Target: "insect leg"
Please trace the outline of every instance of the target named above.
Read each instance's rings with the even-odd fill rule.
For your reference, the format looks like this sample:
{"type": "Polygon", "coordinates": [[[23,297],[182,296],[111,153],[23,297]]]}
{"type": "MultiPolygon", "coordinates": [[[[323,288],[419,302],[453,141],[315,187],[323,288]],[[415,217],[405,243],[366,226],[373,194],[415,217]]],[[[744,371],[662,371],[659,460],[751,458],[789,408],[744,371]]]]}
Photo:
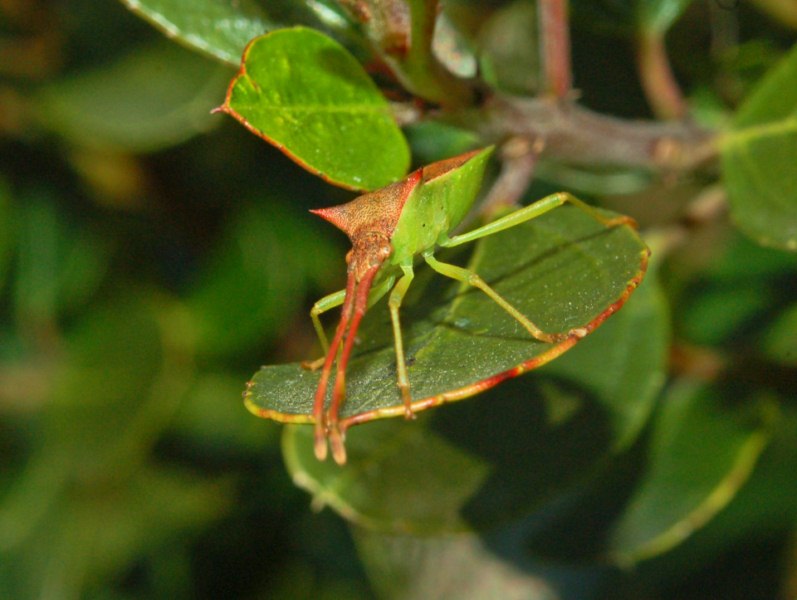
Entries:
{"type": "Polygon", "coordinates": [[[349,359],[360,323],[368,307],[369,293],[373,280],[381,265],[377,264],[369,269],[362,277],[349,297],[354,297],[350,321],[341,353],[337,363],[337,368],[331,403],[326,416],[329,440],[333,457],[338,464],[344,464],[346,460],[345,448],[343,442],[343,436],[338,424],[338,418],[340,407],[345,397],[345,373],[349,359]]]}
{"type": "Polygon", "coordinates": [[[553,343],[561,341],[573,334],[582,337],[588,332],[579,330],[573,330],[567,333],[554,334],[546,333],[534,324],[524,315],[494,290],[476,273],[455,265],[438,261],[431,252],[423,253],[424,259],[432,269],[443,275],[477,288],[485,293],[523,326],[535,339],[547,343],[553,343]]]}
{"type": "MultiPolygon", "coordinates": [[[[345,298],[346,290],[341,290],[323,297],[318,300],[312,307],[310,314],[314,327],[322,347],[324,355],[328,352],[329,346],[326,334],[320,319],[320,315],[342,304],[345,298]]],[[[392,276],[387,279],[379,283],[370,293],[368,303],[368,309],[385,295],[390,289],[395,281],[395,277],[392,276]]],[[[316,360],[303,362],[302,367],[314,371],[323,365],[326,356],[323,356],[316,360]]]]}
{"type": "Polygon", "coordinates": [[[636,227],[636,222],[629,216],[619,216],[611,218],[607,218],[598,210],[567,192],[559,192],[541,199],[527,206],[512,212],[483,226],[462,234],[454,236],[439,243],[440,246],[447,247],[455,246],[465,243],[499,232],[540,216],[566,203],[570,203],[584,212],[606,227],[612,227],[622,225],[628,225],[636,227]]]}
{"type": "Polygon", "coordinates": [[[349,274],[347,285],[344,295],[344,301],[341,316],[331,345],[328,349],[324,361],[323,368],[314,399],[313,414],[315,423],[314,438],[314,448],[316,457],[320,460],[325,460],[327,452],[327,440],[326,436],[327,424],[324,415],[324,404],[332,367],[351,318],[354,301],[354,293],[356,282],[353,274],[349,274]]]}
{"type": "Polygon", "coordinates": [[[411,265],[401,267],[404,274],[392,290],[388,301],[394,336],[397,370],[397,384],[401,392],[405,408],[405,414],[408,419],[414,417],[411,407],[410,383],[407,372],[399,315],[399,311],[403,298],[413,279],[414,273],[411,265]]]}
{"type": "Polygon", "coordinates": [[[373,288],[369,294],[368,299],[367,308],[369,309],[377,302],[388,292],[390,291],[396,280],[395,275],[391,275],[386,279],[373,288]]]}
{"type": "Polygon", "coordinates": [[[314,303],[310,313],[312,322],[322,348],[323,356],[316,360],[302,363],[303,367],[310,370],[315,370],[322,366],[329,349],[329,343],[327,337],[320,319],[320,315],[342,304],[345,299],[346,290],[344,289],[325,296],[314,303]]]}

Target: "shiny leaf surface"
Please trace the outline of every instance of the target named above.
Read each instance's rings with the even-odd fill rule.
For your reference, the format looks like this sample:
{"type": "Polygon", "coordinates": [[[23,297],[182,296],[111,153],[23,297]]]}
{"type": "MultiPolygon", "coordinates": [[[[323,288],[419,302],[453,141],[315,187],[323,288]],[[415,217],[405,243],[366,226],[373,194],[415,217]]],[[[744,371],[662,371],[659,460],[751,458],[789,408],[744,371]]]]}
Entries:
{"type": "MultiPolygon", "coordinates": [[[[622,305],[641,280],[647,260],[647,250],[635,231],[626,226],[607,229],[579,210],[563,207],[532,221],[481,240],[466,265],[481,275],[487,283],[545,331],[558,332],[582,326],[591,331],[622,305]]],[[[562,354],[577,342],[573,337],[555,345],[537,341],[482,292],[458,285],[437,275],[429,284],[414,282],[402,311],[402,325],[415,411],[469,396],[508,378],[537,367],[562,354]]],[[[347,399],[341,415],[350,422],[404,414],[395,380],[395,357],[389,317],[384,303],[379,303],[367,314],[359,334],[361,342],[352,357],[347,374],[347,399]]],[[[290,422],[309,422],[313,396],[319,375],[296,364],[266,366],[254,376],[246,396],[247,405],[256,414],[290,422]]]]}
{"type": "Polygon", "coordinates": [[[409,152],[407,144],[391,113],[389,104],[355,58],[342,46],[330,38],[314,30],[299,27],[277,31],[255,39],[246,47],[240,72],[229,87],[227,98],[221,110],[232,115],[254,133],[264,138],[310,171],[319,175],[331,183],[352,189],[365,190],[377,189],[403,177],[409,166],[409,152]]]}
{"type": "Polygon", "coordinates": [[[723,177],[728,190],[734,220],[740,229],[761,244],[797,251],[797,171],[794,167],[797,150],[797,46],[781,63],[768,74],[736,114],[731,131],[725,136],[722,146],[723,177]]]}

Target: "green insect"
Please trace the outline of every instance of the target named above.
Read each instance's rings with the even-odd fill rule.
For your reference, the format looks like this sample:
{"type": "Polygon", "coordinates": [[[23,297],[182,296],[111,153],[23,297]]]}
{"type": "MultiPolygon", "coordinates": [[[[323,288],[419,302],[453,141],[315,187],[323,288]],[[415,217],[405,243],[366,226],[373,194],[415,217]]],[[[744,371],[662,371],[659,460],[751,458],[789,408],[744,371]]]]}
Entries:
{"type": "Polygon", "coordinates": [[[623,216],[608,218],[568,193],[556,193],[466,233],[451,235],[472,207],[487,160],[493,147],[465,153],[418,169],[402,180],[374,192],[364,194],[346,204],[312,211],[346,232],[352,243],[352,249],[347,255],[347,283],[345,289],[321,298],[312,308],[311,317],[325,353],[324,357],[306,366],[321,370],[313,407],[315,455],[321,460],[326,458],[329,446],[336,463],[343,464],[346,460],[344,433],[339,423],[339,414],[345,398],[345,374],[361,320],[369,307],[387,294],[394,339],[398,385],[408,419],[413,417],[411,388],[403,346],[400,318],[402,301],[414,277],[414,265],[418,256],[439,274],[475,287],[486,294],[522,325],[533,338],[549,344],[586,335],[586,329],[577,328],[561,333],[544,332],[481,279],[478,274],[461,267],[439,261],[435,256],[435,249],[454,247],[507,229],[539,216],[568,202],[574,205],[607,227],[634,223],[633,219],[623,216]],[[327,338],[320,320],[321,313],[342,305],[341,316],[331,342],[327,338]],[[472,178],[473,185],[452,185],[452,178],[472,178]],[[330,403],[325,406],[334,367],[335,374],[330,403]]]}

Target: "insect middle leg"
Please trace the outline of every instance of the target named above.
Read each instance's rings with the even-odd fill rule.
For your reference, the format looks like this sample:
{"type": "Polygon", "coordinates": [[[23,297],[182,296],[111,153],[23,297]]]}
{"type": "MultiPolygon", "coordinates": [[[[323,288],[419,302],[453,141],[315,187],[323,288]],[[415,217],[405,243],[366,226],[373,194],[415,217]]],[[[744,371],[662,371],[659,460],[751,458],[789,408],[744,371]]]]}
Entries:
{"type": "Polygon", "coordinates": [[[585,329],[577,328],[565,333],[546,333],[532,322],[484,281],[477,273],[455,265],[438,261],[431,252],[423,253],[424,259],[430,267],[440,274],[480,289],[522,325],[534,339],[547,343],[556,343],[573,336],[582,337],[588,333],[585,329]]]}
{"type": "Polygon", "coordinates": [[[408,419],[414,417],[411,406],[412,402],[410,391],[410,385],[403,346],[403,338],[400,325],[399,310],[405,295],[414,277],[412,266],[401,266],[403,274],[391,292],[388,302],[394,337],[397,371],[397,384],[401,393],[405,408],[405,415],[408,419]]]}

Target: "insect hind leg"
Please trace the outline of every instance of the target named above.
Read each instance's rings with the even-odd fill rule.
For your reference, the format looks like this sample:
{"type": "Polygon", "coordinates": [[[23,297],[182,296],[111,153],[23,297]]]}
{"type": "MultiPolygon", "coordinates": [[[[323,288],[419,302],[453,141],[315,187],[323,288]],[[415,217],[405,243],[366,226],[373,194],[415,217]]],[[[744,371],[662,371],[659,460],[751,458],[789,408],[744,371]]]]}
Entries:
{"type": "MultiPolygon", "coordinates": [[[[343,304],[346,294],[346,290],[344,289],[325,296],[314,303],[310,315],[324,355],[315,360],[302,362],[301,364],[304,369],[314,371],[322,367],[329,349],[329,343],[319,316],[334,308],[343,304]]],[[[382,298],[391,288],[395,280],[395,276],[390,276],[372,289],[368,299],[368,309],[382,298]]]]}
{"type": "Polygon", "coordinates": [[[423,254],[423,258],[431,268],[442,275],[478,288],[494,301],[525,328],[531,336],[542,342],[549,343],[555,343],[560,342],[570,337],[584,337],[587,331],[582,328],[576,328],[564,333],[547,333],[533,323],[522,313],[485,282],[477,273],[461,267],[447,263],[439,262],[431,252],[423,254]]]}

